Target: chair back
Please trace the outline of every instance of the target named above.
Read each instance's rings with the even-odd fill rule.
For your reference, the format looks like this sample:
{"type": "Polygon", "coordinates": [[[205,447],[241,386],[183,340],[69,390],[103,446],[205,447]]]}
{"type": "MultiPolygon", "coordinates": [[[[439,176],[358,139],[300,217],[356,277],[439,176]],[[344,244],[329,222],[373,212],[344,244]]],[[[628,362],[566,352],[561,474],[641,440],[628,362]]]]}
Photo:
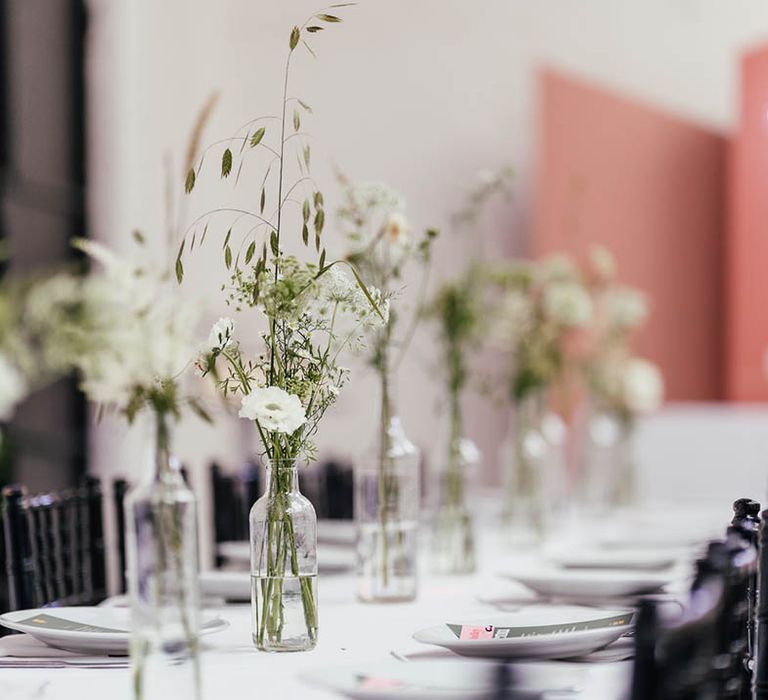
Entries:
{"type": "Polygon", "coordinates": [[[2,491],[2,522],[7,598],[6,607],[12,610],[49,606],[95,604],[106,598],[106,574],[101,491],[97,480],[87,479],[80,488],[72,489],[56,494],[28,495],[23,486],[7,486],[2,491]]]}

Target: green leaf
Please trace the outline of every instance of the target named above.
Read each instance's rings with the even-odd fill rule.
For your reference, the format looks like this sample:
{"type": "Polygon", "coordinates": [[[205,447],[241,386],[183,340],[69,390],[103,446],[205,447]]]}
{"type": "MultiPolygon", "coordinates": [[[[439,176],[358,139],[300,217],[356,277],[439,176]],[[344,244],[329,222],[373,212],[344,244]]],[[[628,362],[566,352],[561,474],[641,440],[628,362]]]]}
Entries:
{"type": "Polygon", "coordinates": [[[301,123],[300,116],[298,109],[294,109],[293,116],[293,126],[295,131],[298,131],[300,127],[301,123]]]}
{"type": "Polygon", "coordinates": [[[208,223],[206,223],[203,233],[200,240],[199,246],[202,246],[205,241],[207,235],[208,227],[208,223]]]}
{"type": "Polygon", "coordinates": [[[289,43],[290,50],[293,51],[298,44],[300,37],[300,31],[298,26],[294,26],[291,32],[289,43]]]}
{"type": "Polygon", "coordinates": [[[229,230],[228,230],[224,240],[223,247],[224,250],[228,245],[232,233],[232,229],[231,226],[229,230]]]}
{"type": "Polygon", "coordinates": [[[273,230],[270,236],[270,245],[272,253],[276,258],[279,254],[279,246],[277,234],[275,230],[273,230]]]}
{"type": "Polygon", "coordinates": [[[221,176],[225,178],[229,176],[232,168],[232,158],[233,158],[231,150],[228,147],[224,152],[222,157],[221,168],[221,176]]]}
{"type": "Polygon", "coordinates": [[[266,197],[265,192],[265,187],[262,187],[260,199],[260,213],[262,213],[263,214],[265,206],[266,197]]]}
{"type": "Polygon", "coordinates": [[[135,241],[140,245],[141,245],[145,244],[146,240],[143,234],[138,230],[133,230],[132,235],[135,241]]]}
{"type": "Polygon", "coordinates": [[[185,191],[188,195],[192,191],[195,185],[196,177],[194,168],[190,168],[187,174],[185,182],[185,191]]]}
{"type": "Polygon", "coordinates": [[[310,166],[310,147],[307,143],[307,145],[305,145],[303,151],[303,155],[305,166],[306,166],[308,170],[310,166]]]}
{"type": "Polygon", "coordinates": [[[306,103],[300,99],[297,98],[297,101],[302,107],[306,112],[311,114],[313,111],[311,107],[306,103]]]}
{"type": "Polygon", "coordinates": [[[230,270],[232,263],[232,253],[231,249],[229,245],[228,244],[225,248],[225,264],[228,270],[229,268],[230,270]]]}
{"type": "Polygon", "coordinates": [[[320,248],[320,237],[317,233],[315,236],[315,247],[317,252],[319,252],[320,248]]]}
{"type": "Polygon", "coordinates": [[[326,252],[325,248],[324,248],[320,256],[319,265],[319,270],[321,271],[324,269],[325,265],[326,256],[326,252]]]}
{"type": "Polygon", "coordinates": [[[246,252],[245,259],[245,263],[246,265],[250,263],[255,253],[256,246],[255,241],[252,241],[248,247],[246,252]]]}
{"type": "Polygon", "coordinates": [[[265,134],[265,127],[261,127],[255,131],[251,138],[250,143],[250,147],[256,147],[261,142],[265,134]]]}
{"type": "Polygon", "coordinates": [[[212,418],[199,402],[195,399],[191,399],[189,402],[189,406],[196,415],[203,420],[208,423],[213,423],[212,418]]]}
{"type": "Polygon", "coordinates": [[[341,8],[346,7],[355,6],[359,3],[355,2],[346,2],[344,3],[338,3],[330,5],[331,8],[341,8]]]}
{"type": "Polygon", "coordinates": [[[183,265],[181,259],[185,248],[186,238],[181,243],[177,256],[175,266],[176,277],[179,284],[182,282],[184,271],[183,265]]]}
{"type": "Polygon", "coordinates": [[[323,13],[321,13],[314,16],[323,21],[330,23],[338,23],[342,21],[340,18],[334,15],[323,13]]]}
{"type": "Polygon", "coordinates": [[[324,225],[324,210],[321,208],[317,209],[314,220],[314,227],[316,232],[319,237],[323,229],[324,225]]]}
{"type": "Polygon", "coordinates": [[[307,228],[306,222],[302,227],[302,239],[305,246],[308,245],[309,233],[308,226],[307,228]]]}
{"type": "Polygon", "coordinates": [[[306,28],[307,32],[311,33],[315,33],[323,30],[324,28],[320,26],[316,26],[314,25],[306,28]]]}
{"type": "Polygon", "coordinates": [[[262,249],[262,254],[261,259],[263,263],[263,267],[265,268],[266,266],[267,254],[267,248],[266,243],[264,243],[262,249]]]}
{"type": "Polygon", "coordinates": [[[308,199],[305,199],[303,203],[302,210],[303,221],[306,225],[310,217],[310,204],[308,199]]]}
{"type": "Polygon", "coordinates": [[[316,191],[314,194],[314,203],[316,208],[318,207],[322,207],[324,203],[323,195],[320,191],[316,191]]]}

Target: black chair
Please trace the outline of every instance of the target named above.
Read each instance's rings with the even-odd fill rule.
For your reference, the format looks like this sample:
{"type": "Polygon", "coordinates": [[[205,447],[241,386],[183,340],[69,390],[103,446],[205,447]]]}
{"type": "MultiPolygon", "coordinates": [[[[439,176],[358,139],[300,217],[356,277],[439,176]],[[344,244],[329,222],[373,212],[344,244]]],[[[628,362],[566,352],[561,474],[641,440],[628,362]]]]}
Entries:
{"type": "Polygon", "coordinates": [[[106,598],[106,571],[103,531],[102,497],[98,481],[87,478],[82,487],[57,494],[47,494],[29,497],[22,486],[8,486],[2,490],[2,521],[6,587],[7,592],[5,606],[11,610],[49,606],[95,604],[106,598]]]}
{"type": "Polygon", "coordinates": [[[768,521],[768,509],[762,513],[762,521],[759,528],[759,548],[758,597],[756,621],[756,654],[754,678],[754,700],[768,700],[768,521]]]}
{"type": "Polygon", "coordinates": [[[647,601],[641,605],[636,622],[635,643],[635,662],[631,700],[749,700],[752,696],[752,673],[750,637],[753,595],[758,564],[758,555],[754,537],[756,516],[753,502],[741,499],[734,505],[735,515],[725,541],[710,542],[705,557],[698,560],[688,602],[683,611],[675,620],[664,619],[657,604],[647,601]]]}

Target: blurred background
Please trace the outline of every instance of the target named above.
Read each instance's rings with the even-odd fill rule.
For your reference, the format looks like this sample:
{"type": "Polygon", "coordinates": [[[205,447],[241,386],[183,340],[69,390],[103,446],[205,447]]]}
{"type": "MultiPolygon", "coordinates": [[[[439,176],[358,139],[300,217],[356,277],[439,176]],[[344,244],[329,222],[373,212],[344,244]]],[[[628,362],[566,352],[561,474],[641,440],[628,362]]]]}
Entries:
{"type": "MultiPolygon", "coordinates": [[[[446,229],[451,216],[486,173],[510,166],[514,172],[510,195],[495,199],[470,236],[443,235],[435,249],[434,282],[452,277],[478,252],[488,257],[536,256],[557,250],[583,257],[596,242],[614,251],[621,280],[645,290],[652,306],[649,322],[637,340],[637,351],[662,366],[669,406],[641,424],[638,439],[641,487],[650,498],[683,493],[693,500],[765,494],[768,459],[768,303],[768,10],[762,0],[582,0],[576,4],[552,0],[488,0],[475,4],[441,0],[365,0],[347,13],[343,28],[317,42],[318,59],[304,58],[294,68],[296,91],[314,110],[306,129],[313,134],[314,175],[332,200],[336,167],[355,180],[387,182],[404,194],[413,226],[446,229]]],[[[186,223],[216,204],[216,188],[180,205],[186,144],[202,106],[214,92],[220,96],[202,137],[205,143],[227,136],[253,116],[272,113],[279,104],[287,27],[319,8],[313,3],[174,0],[0,0],[0,235],[9,249],[5,269],[26,270],[67,262],[70,237],[85,235],[127,249],[133,229],[144,231],[156,256],[175,256],[166,244],[169,172],[176,191],[171,193],[172,209],[186,223]]],[[[140,445],[118,419],[93,420],[71,381],[63,381],[30,397],[16,414],[3,447],[3,482],[22,481],[32,490],[61,489],[88,471],[108,477],[136,474],[140,445]]],[[[410,436],[429,454],[443,425],[440,387],[432,379],[437,361],[431,332],[421,329],[399,379],[399,410],[410,436]]],[[[233,469],[254,455],[257,443],[250,425],[222,413],[213,428],[190,417],[177,435],[176,448],[194,483],[204,484],[212,459],[233,469]]],[[[349,461],[366,448],[375,431],[375,379],[361,367],[325,424],[319,442],[322,457],[349,461]]],[[[498,446],[510,420],[505,405],[479,393],[470,399],[466,428],[484,452],[483,482],[499,483],[498,446]]],[[[185,283],[208,304],[211,320],[226,310],[217,304],[223,269],[218,254],[192,256],[185,283]]],[[[210,509],[203,507],[203,527],[210,528],[210,509]]]]}

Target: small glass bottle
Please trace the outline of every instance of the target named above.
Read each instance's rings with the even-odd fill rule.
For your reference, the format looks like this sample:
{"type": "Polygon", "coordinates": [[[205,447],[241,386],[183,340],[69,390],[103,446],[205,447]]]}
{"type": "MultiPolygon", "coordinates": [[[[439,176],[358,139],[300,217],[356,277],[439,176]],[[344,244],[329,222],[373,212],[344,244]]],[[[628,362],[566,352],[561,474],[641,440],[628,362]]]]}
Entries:
{"type": "Polygon", "coordinates": [[[431,550],[432,558],[432,570],[439,574],[469,574],[475,572],[476,564],[474,518],[469,489],[481,457],[480,452],[474,442],[465,437],[454,441],[449,447],[446,467],[438,473],[437,492],[437,501],[433,523],[433,533],[431,550]]]}
{"type": "Polygon", "coordinates": [[[387,422],[373,453],[375,457],[366,459],[355,471],[355,510],[358,532],[357,561],[358,596],[361,601],[370,602],[380,601],[397,602],[413,600],[417,593],[418,523],[420,503],[420,453],[404,432],[400,418],[392,415],[387,422]]]}
{"type": "Polygon", "coordinates": [[[250,512],[250,521],[253,640],[258,650],[275,652],[312,650],[317,643],[318,627],[317,590],[317,522],[314,506],[300,493],[297,466],[294,461],[277,461],[266,465],[267,476],[265,493],[253,506],[250,512]]]}
{"type": "Polygon", "coordinates": [[[537,542],[543,538],[549,527],[547,497],[553,476],[553,451],[543,432],[543,422],[547,412],[548,403],[546,392],[535,391],[516,402],[514,407],[510,431],[502,449],[502,460],[506,467],[505,501],[503,515],[511,540],[516,543],[537,542]]]}
{"type": "Polygon", "coordinates": [[[199,619],[198,548],[195,498],[183,479],[179,462],[170,455],[171,440],[169,416],[157,412],[155,418],[150,478],[130,491],[125,500],[127,572],[131,611],[131,643],[130,648],[134,698],[138,700],[166,700],[170,696],[177,695],[194,700],[201,697],[199,650],[199,619]]]}

